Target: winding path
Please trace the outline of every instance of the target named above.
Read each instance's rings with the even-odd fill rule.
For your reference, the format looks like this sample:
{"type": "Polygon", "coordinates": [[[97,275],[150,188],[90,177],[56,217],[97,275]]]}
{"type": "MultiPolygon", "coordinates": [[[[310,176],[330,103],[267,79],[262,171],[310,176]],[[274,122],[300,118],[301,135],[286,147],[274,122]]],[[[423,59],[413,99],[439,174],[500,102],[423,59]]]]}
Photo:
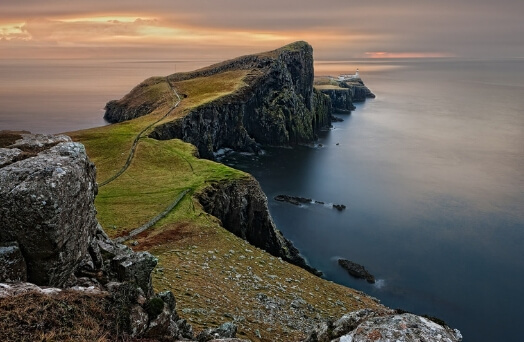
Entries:
{"type": "MultiPolygon", "coordinates": [[[[157,123],[164,119],[176,109],[182,100],[176,90],[167,77],[166,76],[166,81],[176,97],[177,101],[161,118],[147,126],[143,130],[138,133],[134,140],[125,164],[118,172],[103,182],[99,183],[98,187],[102,187],[113,181],[121,175],[127,170],[131,163],[135,154],[136,148],[140,139],[144,133],[157,123]]],[[[176,198],[164,211],[157,215],[140,227],[133,230],[126,236],[115,239],[116,242],[120,243],[124,242],[141,233],[151,227],[167,215],[170,211],[174,209],[178,204],[191,189],[184,189],[176,198]]],[[[194,172],[191,163],[186,160],[190,166],[192,171],[194,172]]]]}
{"type": "Polygon", "coordinates": [[[127,159],[123,167],[115,174],[109,178],[102,182],[98,184],[99,187],[103,187],[113,181],[125,172],[128,168],[131,163],[135,153],[135,151],[139,141],[143,134],[153,126],[164,119],[173,111],[177,108],[181,101],[181,99],[179,95],[174,87],[170,82],[168,77],[166,77],[166,81],[173,92],[177,99],[177,102],[168,110],[166,114],[156,121],[152,123],[146,127],[141,131],[137,135],[134,140],[127,159]]]}

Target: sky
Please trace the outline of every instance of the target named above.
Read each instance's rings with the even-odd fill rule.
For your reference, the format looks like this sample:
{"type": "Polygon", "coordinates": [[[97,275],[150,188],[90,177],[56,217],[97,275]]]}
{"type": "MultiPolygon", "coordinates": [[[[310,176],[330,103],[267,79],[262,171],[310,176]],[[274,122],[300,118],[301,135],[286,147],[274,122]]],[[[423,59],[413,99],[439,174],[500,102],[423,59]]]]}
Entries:
{"type": "Polygon", "coordinates": [[[41,58],[128,58],[132,59],[229,58],[242,54],[273,49],[297,40],[305,40],[314,47],[316,60],[346,60],[351,58],[442,57],[486,58],[524,58],[524,0],[267,0],[254,2],[249,0],[96,0],[84,1],[62,0],[0,0],[0,59],[41,58]]]}

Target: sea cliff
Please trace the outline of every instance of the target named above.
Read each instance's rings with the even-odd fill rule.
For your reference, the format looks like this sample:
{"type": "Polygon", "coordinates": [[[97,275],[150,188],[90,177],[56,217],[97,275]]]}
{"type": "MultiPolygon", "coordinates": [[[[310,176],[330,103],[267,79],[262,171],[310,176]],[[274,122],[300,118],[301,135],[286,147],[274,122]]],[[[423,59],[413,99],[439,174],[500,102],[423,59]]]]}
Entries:
{"type": "Polygon", "coordinates": [[[375,98],[375,96],[359,77],[357,78],[344,81],[337,81],[330,78],[320,77],[315,80],[315,89],[323,94],[327,95],[330,98],[331,102],[332,111],[336,113],[349,113],[355,109],[354,103],[362,102],[369,98],[375,98]]]}
{"type": "MultiPolygon", "coordinates": [[[[319,130],[330,125],[330,108],[324,96],[313,88],[313,51],[311,46],[304,42],[297,42],[273,51],[241,57],[189,73],[179,73],[168,76],[170,82],[181,82],[193,79],[199,79],[234,71],[246,71],[242,87],[231,93],[193,108],[181,117],[156,126],[149,136],[161,140],[179,138],[196,146],[202,158],[213,158],[213,152],[223,148],[229,148],[240,151],[258,152],[261,145],[281,146],[309,142],[315,139],[319,130]]],[[[161,101],[153,100],[136,101],[137,95],[144,92],[144,83],[135,88],[121,100],[109,102],[106,106],[105,119],[111,122],[121,122],[152,112],[161,101]]]]}

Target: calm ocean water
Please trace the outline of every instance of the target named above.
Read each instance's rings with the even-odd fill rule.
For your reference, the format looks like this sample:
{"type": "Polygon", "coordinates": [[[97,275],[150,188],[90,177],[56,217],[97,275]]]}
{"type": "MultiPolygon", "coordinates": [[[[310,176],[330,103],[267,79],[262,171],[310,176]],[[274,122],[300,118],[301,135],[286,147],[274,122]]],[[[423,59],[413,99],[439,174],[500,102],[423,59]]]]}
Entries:
{"type": "Polygon", "coordinates": [[[269,149],[263,157],[234,156],[227,162],[251,173],[259,180],[269,199],[271,213],[279,229],[290,238],[312,265],[324,272],[326,278],[371,294],[390,307],[436,316],[462,331],[465,341],[519,341],[521,337],[517,329],[524,321],[522,313],[524,270],[524,60],[502,61],[413,60],[395,62],[379,61],[375,62],[319,63],[316,68],[317,74],[333,74],[351,71],[360,66],[361,76],[378,98],[360,104],[351,115],[337,115],[345,120],[320,136],[320,146],[290,149],[269,149]],[[352,278],[336,264],[339,257],[350,259],[365,266],[379,280],[374,286],[352,278]],[[315,204],[298,207],[272,200],[278,194],[297,195],[327,202],[347,204],[347,209],[341,212],[315,204]]]}
{"type": "MultiPolygon", "coordinates": [[[[374,61],[369,60],[338,63],[317,63],[316,72],[323,75],[352,72],[359,66],[364,81],[378,97],[361,105],[350,115],[337,115],[345,120],[322,134],[317,146],[291,149],[268,149],[265,156],[233,156],[226,162],[252,173],[260,182],[269,199],[270,210],[279,229],[291,239],[313,266],[322,270],[327,279],[362,290],[380,299],[388,306],[439,317],[463,332],[465,341],[519,341],[518,329],[524,321],[521,308],[524,303],[524,188],[524,60],[499,61],[423,60],[374,61]],[[380,280],[374,285],[349,277],[335,262],[340,256],[364,265],[380,280]],[[347,209],[341,212],[319,205],[294,206],[272,200],[278,194],[299,195],[330,203],[347,204],[347,209]]],[[[150,76],[194,69],[212,63],[208,61],[189,62],[179,61],[152,62],[130,61],[0,61],[0,129],[24,129],[36,132],[55,133],[103,125],[103,107],[107,101],[121,97],[142,80],[150,76]]]]}

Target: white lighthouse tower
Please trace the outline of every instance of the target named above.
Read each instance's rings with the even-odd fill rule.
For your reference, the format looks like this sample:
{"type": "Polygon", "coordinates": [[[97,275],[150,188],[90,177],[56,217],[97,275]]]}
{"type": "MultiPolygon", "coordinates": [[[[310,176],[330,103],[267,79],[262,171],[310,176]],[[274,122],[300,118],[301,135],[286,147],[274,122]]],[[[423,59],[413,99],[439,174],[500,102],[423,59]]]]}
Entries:
{"type": "Polygon", "coordinates": [[[360,79],[359,73],[359,69],[357,68],[355,74],[343,74],[339,75],[338,81],[341,82],[358,79],[360,79]]]}

